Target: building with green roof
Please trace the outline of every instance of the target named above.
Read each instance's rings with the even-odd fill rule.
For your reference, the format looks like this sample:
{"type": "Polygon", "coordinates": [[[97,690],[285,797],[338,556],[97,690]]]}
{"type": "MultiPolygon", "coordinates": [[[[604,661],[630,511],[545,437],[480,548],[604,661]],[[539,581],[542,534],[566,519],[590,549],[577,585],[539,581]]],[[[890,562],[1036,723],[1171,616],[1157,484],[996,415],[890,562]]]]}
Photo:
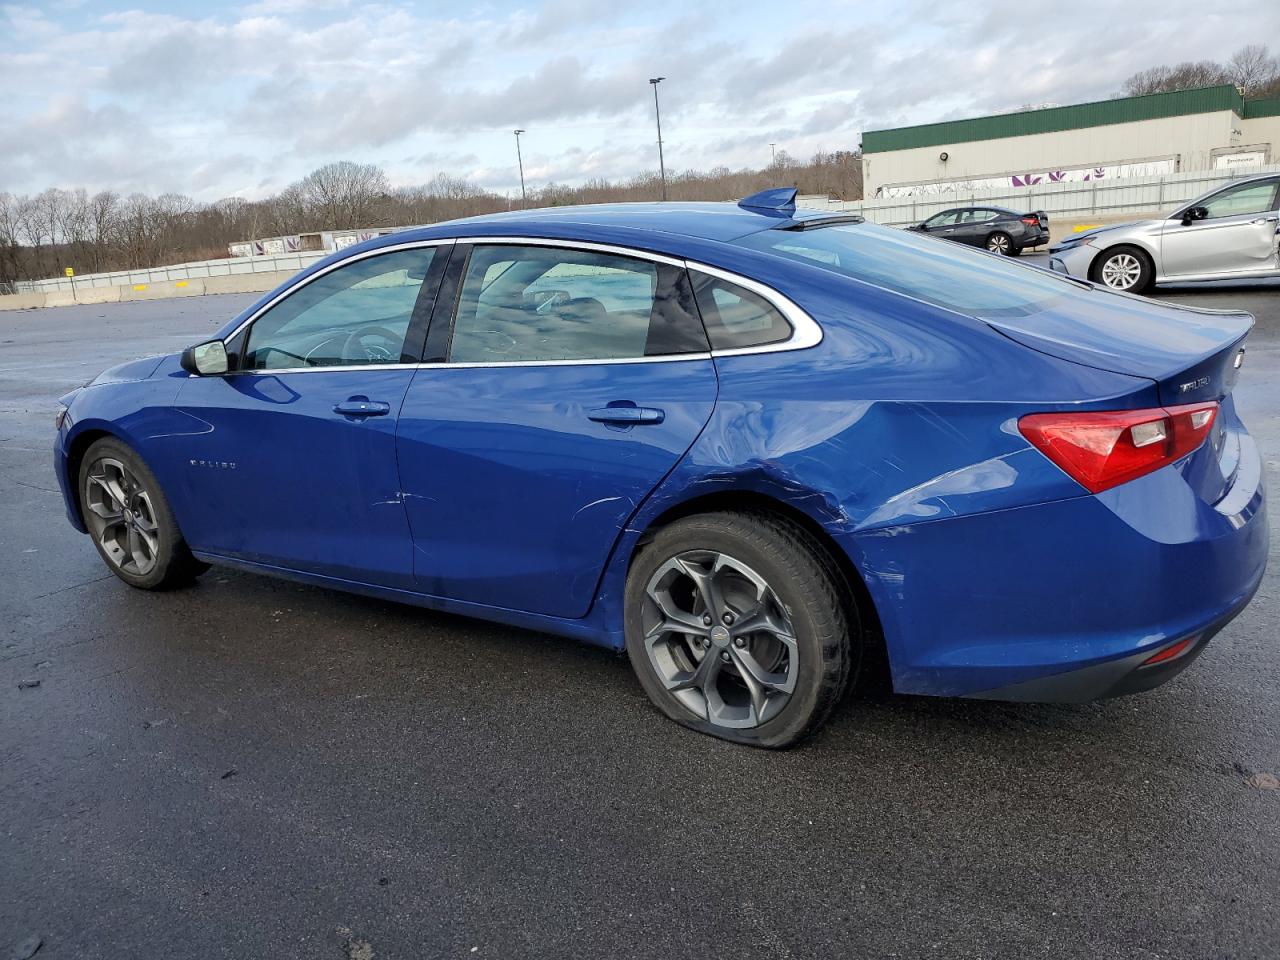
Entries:
{"type": "Polygon", "coordinates": [[[1228,84],[1189,90],[1029,110],[901,128],[865,131],[862,142],[865,197],[926,196],[1066,181],[1108,179],[1201,170],[1247,169],[1280,161],[1280,98],[1247,101],[1234,86],[1228,84]]]}

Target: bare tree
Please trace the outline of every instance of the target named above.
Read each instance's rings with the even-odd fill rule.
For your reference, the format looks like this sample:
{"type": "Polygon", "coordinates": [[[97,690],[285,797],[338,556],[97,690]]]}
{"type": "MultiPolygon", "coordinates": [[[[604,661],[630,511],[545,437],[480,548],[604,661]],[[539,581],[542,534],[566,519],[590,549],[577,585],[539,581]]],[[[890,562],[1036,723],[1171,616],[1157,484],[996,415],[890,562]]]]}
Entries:
{"type": "Polygon", "coordinates": [[[297,183],[287,187],[269,201],[266,222],[270,234],[279,235],[312,229],[312,225],[308,220],[305,194],[301,184],[297,183]]]}
{"type": "Polygon", "coordinates": [[[25,245],[31,248],[31,261],[33,265],[33,275],[43,275],[43,260],[42,253],[47,241],[51,239],[47,231],[46,222],[37,203],[31,198],[25,196],[18,199],[16,214],[19,228],[19,234],[25,245]]]}
{"type": "Polygon", "coordinates": [[[89,251],[89,241],[91,225],[89,197],[84,187],[61,192],[58,213],[57,233],[60,242],[66,250],[70,265],[84,273],[86,262],[91,262],[89,251]]]}
{"type": "Polygon", "coordinates": [[[1226,64],[1226,71],[1231,81],[1239,88],[1246,97],[1258,95],[1262,91],[1280,85],[1280,59],[1270,54],[1266,45],[1252,44],[1239,49],[1226,64]]]}
{"type": "Polygon", "coordinates": [[[63,240],[61,228],[65,216],[64,212],[68,202],[66,191],[56,188],[49,188],[32,198],[33,216],[40,218],[40,228],[43,234],[48,240],[55,272],[60,272],[63,266],[62,244],[63,240]]]}
{"type": "Polygon", "coordinates": [[[304,205],[322,229],[347,229],[375,224],[386,214],[380,209],[390,189],[384,171],[375,165],[342,161],[321,166],[299,182],[304,205]]]}
{"type": "Polygon", "coordinates": [[[1271,54],[1266,46],[1254,44],[1239,48],[1225,64],[1208,61],[1185,62],[1171,66],[1156,66],[1135,73],[1125,81],[1120,95],[1133,96],[1182,90],[1233,82],[1247,98],[1280,94],[1280,60],[1271,54]]]}
{"type": "Polygon", "coordinates": [[[112,191],[99,191],[91,198],[89,208],[90,225],[89,230],[92,246],[93,269],[100,272],[106,263],[110,246],[114,243],[119,224],[119,196],[112,191]]]}
{"type": "Polygon", "coordinates": [[[21,229],[18,213],[21,200],[7,192],[0,192],[0,288],[8,289],[14,281],[20,278],[22,262],[21,251],[21,229]]]}
{"type": "Polygon", "coordinates": [[[1123,87],[1123,94],[1127,96],[1137,96],[1203,87],[1229,82],[1226,69],[1219,64],[1209,61],[1189,61],[1172,66],[1153,67],[1136,73],[1126,80],[1123,87]]]}

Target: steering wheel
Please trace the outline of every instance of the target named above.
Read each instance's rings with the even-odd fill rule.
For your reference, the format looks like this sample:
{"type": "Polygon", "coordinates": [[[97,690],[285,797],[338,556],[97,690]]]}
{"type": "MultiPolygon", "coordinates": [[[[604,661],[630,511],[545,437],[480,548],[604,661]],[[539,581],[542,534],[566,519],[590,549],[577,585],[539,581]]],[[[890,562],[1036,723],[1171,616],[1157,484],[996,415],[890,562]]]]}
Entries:
{"type": "Polygon", "coordinates": [[[356,363],[366,362],[377,363],[398,362],[404,336],[398,336],[387,328],[379,325],[371,325],[356,330],[347,337],[341,352],[342,357],[356,363]],[[379,338],[386,341],[387,345],[365,343],[365,338],[379,338]]]}

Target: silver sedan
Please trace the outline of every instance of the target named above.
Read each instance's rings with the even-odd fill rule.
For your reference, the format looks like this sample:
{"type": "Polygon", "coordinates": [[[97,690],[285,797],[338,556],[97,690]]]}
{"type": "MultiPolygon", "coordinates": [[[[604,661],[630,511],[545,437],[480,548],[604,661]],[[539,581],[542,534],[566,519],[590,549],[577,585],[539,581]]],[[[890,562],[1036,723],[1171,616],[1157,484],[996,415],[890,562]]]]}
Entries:
{"type": "Polygon", "coordinates": [[[1177,209],[1167,218],[1099,228],[1075,234],[1049,249],[1052,270],[1097,282],[1115,290],[1142,293],[1158,282],[1280,277],[1280,175],[1272,174],[1239,180],[1204,195],[1177,209]]]}

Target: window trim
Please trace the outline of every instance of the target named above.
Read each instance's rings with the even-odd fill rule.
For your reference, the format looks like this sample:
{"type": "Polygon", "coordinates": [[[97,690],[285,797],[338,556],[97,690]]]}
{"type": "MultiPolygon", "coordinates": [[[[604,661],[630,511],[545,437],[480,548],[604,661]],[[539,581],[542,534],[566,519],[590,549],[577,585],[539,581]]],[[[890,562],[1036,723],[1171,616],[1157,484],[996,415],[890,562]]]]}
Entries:
{"type": "MultiPolygon", "coordinates": [[[[609,254],[654,262],[701,273],[742,287],[762,297],[783,315],[792,328],[792,336],[776,343],[748,347],[717,349],[702,352],[630,358],[533,360],[528,361],[446,362],[340,365],[261,370],[234,370],[220,376],[254,375],[267,376],[373,370],[502,368],[517,367],[606,365],[700,361],[716,358],[803,350],[818,345],[823,339],[823,329],[808,313],[780,292],[756,280],[694,260],[680,258],[631,247],[559,238],[510,236],[461,236],[449,238],[413,241],[383,246],[341,259],[293,284],[258,309],[222,340],[229,343],[275,305],[309,283],[356,260],[407,249],[462,245],[470,246],[491,245],[540,246],[609,254]]],[[[456,303],[441,304],[438,299],[429,323],[444,319],[451,332],[456,314],[456,303]],[[441,308],[449,310],[447,317],[436,316],[441,308]]]]}

